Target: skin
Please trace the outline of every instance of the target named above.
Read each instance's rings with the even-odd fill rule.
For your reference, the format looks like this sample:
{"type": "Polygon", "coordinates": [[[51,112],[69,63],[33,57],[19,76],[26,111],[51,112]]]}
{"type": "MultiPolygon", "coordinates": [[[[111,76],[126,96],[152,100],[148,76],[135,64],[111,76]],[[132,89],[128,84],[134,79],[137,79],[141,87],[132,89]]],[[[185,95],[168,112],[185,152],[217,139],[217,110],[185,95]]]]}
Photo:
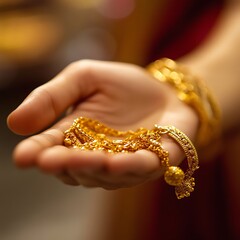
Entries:
{"type": "MultiPolygon", "coordinates": [[[[75,118],[85,116],[97,119],[114,128],[121,130],[136,129],[141,126],[151,128],[156,124],[163,125],[173,125],[180,129],[194,141],[198,126],[198,118],[195,111],[177,99],[175,92],[172,88],[157,81],[143,69],[134,65],[118,63],[84,60],[72,64],[65,69],[54,79],[34,90],[17,109],[8,116],[8,125],[15,133],[25,135],[32,134],[34,135],[19,143],[14,152],[15,163],[20,167],[36,167],[47,173],[55,175],[68,184],[111,189],[133,186],[161,176],[162,172],[158,157],[150,151],[140,150],[134,153],[110,154],[98,151],[83,151],[65,148],[62,144],[65,130],[69,128],[75,118]],[[67,110],[69,106],[73,106],[72,111],[52,126],[48,128],[59,116],[67,110]]],[[[177,165],[182,161],[184,154],[178,145],[171,138],[163,137],[163,146],[169,151],[171,164],[177,165]]]]}
{"type": "MultiPolygon", "coordinates": [[[[134,186],[161,176],[162,172],[156,155],[148,151],[143,150],[128,154],[108,154],[101,152],[90,152],[68,149],[62,145],[65,130],[69,128],[75,118],[82,116],[91,117],[119,130],[133,130],[139,127],[151,128],[154,124],[165,125],[173,125],[185,133],[194,143],[199,124],[196,112],[191,108],[178,100],[174,90],[165,84],[158,82],[142,68],[129,64],[83,60],[71,64],[52,80],[34,90],[20,106],[10,114],[7,121],[10,129],[18,134],[31,136],[17,145],[13,155],[16,163],[19,167],[36,167],[45,172],[59,177],[62,181],[68,184],[114,189],[129,186],[134,186]],[[70,106],[72,110],[68,114],[52,126],[58,117],[66,111],[70,106]]],[[[239,1],[229,1],[218,24],[209,39],[193,52],[179,60],[195,73],[202,77],[215,95],[222,111],[223,119],[223,130],[226,131],[238,125],[240,116],[236,111],[239,107],[238,95],[240,71],[238,65],[240,57],[239,43],[240,35],[239,29],[240,15],[240,6],[239,1]]],[[[178,165],[183,159],[183,153],[176,143],[165,136],[162,140],[164,148],[169,151],[171,165],[178,165]]]]}
{"type": "Polygon", "coordinates": [[[209,35],[207,39],[194,51],[178,60],[186,65],[192,72],[201,77],[215,96],[219,104],[222,114],[222,128],[225,133],[239,126],[240,116],[238,109],[240,108],[239,94],[240,82],[240,70],[239,66],[240,56],[240,50],[239,46],[240,40],[240,30],[239,26],[240,22],[240,0],[227,1],[226,5],[222,12],[219,20],[213,31],[209,35]]]}

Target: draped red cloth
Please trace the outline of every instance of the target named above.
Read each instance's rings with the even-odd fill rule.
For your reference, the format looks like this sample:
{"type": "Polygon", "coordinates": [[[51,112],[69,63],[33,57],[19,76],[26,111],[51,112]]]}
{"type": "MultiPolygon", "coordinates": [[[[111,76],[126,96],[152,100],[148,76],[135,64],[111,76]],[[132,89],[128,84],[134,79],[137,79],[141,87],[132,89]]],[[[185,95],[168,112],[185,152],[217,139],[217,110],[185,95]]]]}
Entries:
{"type": "Polygon", "coordinates": [[[178,58],[196,48],[208,35],[214,26],[224,5],[224,0],[176,0],[169,0],[164,13],[158,16],[157,9],[154,18],[155,31],[152,36],[152,42],[151,47],[149,50],[149,57],[146,62],[150,62],[162,57],[168,57],[174,59],[178,58]]]}

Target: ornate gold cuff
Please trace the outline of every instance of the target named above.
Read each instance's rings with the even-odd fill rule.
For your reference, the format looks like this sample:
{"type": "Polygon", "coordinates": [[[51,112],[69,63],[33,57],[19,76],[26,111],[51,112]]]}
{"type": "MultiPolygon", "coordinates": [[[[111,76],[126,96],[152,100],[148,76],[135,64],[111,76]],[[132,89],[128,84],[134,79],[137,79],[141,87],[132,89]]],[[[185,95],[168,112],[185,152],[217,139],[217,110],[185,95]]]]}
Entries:
{"type": "Polygon", "coordinates": [[[151,63],[147,68],[148,72],[154,77],[161,82],[165,82],[169,84],[175,88],[179,99],[195,109],[199,116],[200,121],[200,125],[197,140],[197,145],[201,147],[206,145],[215,138],[219,136],[220,130],[220,111],[218,105],[215,100],[213,96],[207,87],[197,77],[192,74],[183,66],[168,58],[164,58],[151,63]]]}
{"type": "Polygon", "coordinates": [[[80,117],[74,121],[72,125],[65,133],[64,145],[68,147],[78,148],[84,150],[102,150],[110,153],[131,152],[135,152],[139,150],[144,149],[154,152],[159,157],[161,165],[165,169],[164,180],[170,185],[175,186],[175,192],[178,199],[190,196],[190,194],[194,189],[194,179],[192,176],[194,171],[198,169],[198,156],[195,147],[187,136],[179,130],[172,126],[168,126],[164,127],[156,125],[152,130],[141,128],[135,131],[119,131],[111,128],[99,122],[99,121],[84,117],[80,117]],[[176,166],[170,166],[169,161],[169,153],[162,147],[161,140],[162,136],[166,134],[175,140],[182,148],[186,155],[188,163],[188,168],[184,174],[182,169],[176,166]]]}

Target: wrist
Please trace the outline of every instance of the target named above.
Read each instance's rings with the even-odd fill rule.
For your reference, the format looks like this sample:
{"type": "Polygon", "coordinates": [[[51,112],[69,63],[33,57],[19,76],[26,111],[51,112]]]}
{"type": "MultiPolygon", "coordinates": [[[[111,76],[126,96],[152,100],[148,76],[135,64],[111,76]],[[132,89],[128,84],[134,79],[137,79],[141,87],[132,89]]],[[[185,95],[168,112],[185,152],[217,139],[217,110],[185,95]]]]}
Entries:
{"type": "Polygon", "coordinates": [[[220,113],[218,105],[215,100],[208,88],[205,85],[205,84],[192,74],[183,66],[170,59],[165,58],[156,61],[150,64],[147,69],[155,78],[161,82],[169,84],[170,86],[174,88],[178,99],[187,105],[193,108],[198,115],[199,121],[200,122],[199,127],[197,139],[197,145],[201,147],[208,144],[219,135],[220,129],[220,113]]]}

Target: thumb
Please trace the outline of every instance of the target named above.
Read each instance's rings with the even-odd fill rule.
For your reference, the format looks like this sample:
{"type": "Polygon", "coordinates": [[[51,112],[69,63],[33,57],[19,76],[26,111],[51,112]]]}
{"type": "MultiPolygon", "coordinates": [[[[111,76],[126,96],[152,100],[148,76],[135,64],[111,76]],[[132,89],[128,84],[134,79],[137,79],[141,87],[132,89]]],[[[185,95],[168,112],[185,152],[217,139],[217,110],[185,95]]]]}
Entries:
{"type": "Polygon", "coordinates": [[[35,133],[41,130],[51,124],[70,106],[78,101],[85,98],[95,92],[96,86],[93,82],[94,78],[91,75],[89,69],[89,64],[83,63],[83,61],[79,61],[79,62],[72,64],[53,79],[47,83],[35,89],[23,102],[23,103],[8,116],[7,121],[8,127],[14,132],[21,135],[27,135],[35,133]]]}

